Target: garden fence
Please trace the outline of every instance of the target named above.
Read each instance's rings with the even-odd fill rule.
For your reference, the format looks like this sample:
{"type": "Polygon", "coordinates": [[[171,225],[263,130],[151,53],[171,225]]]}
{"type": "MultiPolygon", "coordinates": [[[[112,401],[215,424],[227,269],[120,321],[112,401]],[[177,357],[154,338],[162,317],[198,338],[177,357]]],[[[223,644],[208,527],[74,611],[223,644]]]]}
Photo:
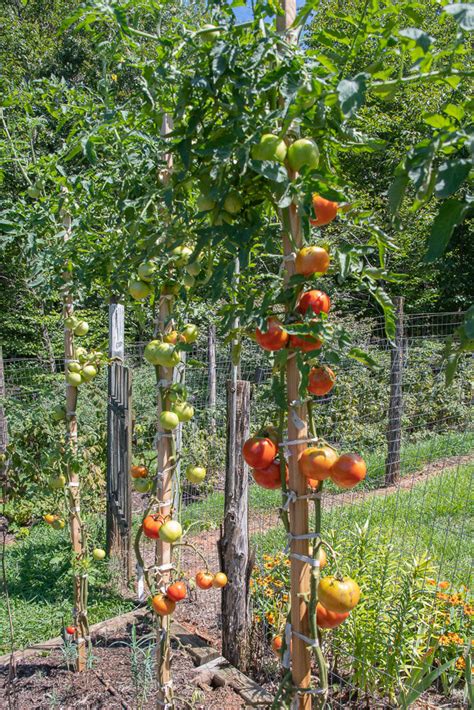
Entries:
{"type": "MultiPolygon", "coordinates": [[[[368,464],[367,480],[354,491],[340,492],[329,486],[323,500],[323,530],[343,562],[343,568],[361,582],[364,602],[360,614],[334,634],[329,652],[333,683],[339,680],[348,693],[340,707],[349,707],[354,697],[365,698],[372,707],[394,707],[403,672],[406,688],[410,686],[409,670],[426,649],[432,635],[428,624],[442,624],[439,607],[451,597],[470,586],[472,526],[471,507],[474,437],[472,418],[471,360],[466,354],[451,388],[445,386],[440,356],[445,342],[462,321],[463,313],[406,314],[400,339],[402,402],[400,420],[399,479],[386,486],[387,443],[393,435],[389,421],[391,366],[395,363],[381,317],[348,325],[357,332],[357,345],[369,351],[380,367],[372,371],[349,359],[337,365],[337,386],[316,404],[317,434],[339,450],[361,452],[368,464]],[[433,590],[427,601],[419,602],[421,591],[433,590]],[[440,592],[439,583],[450,592],[440,592]]],[[[217,543],[224,507],[226,432],[226,386],[231,366],[228,348],[218,343],[215,349],[202,337],[187,358],[185,380],[196,415],[182,430],[181,457],[183,464],[200,463],[209,471],[204,486],[194,487],[181,476],[177,484],[182,488],[180,519],[215,571],[219,566],[217,543]]],[[[269,633],[283,624],[287,573],[284,533],[278,519],[279,493],[251,485],[249,491],[249,534],[256,556],[253,578],[253,612],[269,633]]],[[[30,359],[4,360],[5,404],[11,439],[24,428],[33,410],[53,406],[63,394],[62,360],[58,358],[54,374],[48,363],[30,359]]],[[[148,462],[154,454],[156,406],[153,369],[143,359],[144,342],[125,347],[125,361],[133,375],[133,462],[148,462]]],[[[243,347],[239,378],[251,381],[251,432],[272,420],[269,356],[250,342],[243,347]]],[[[107,376],[102,371],[79,397],[80,438],[88,432],[105,432],[107,376]]],[[[196,592],[181,609],[182,618],[212,636],[219,629],[219,592],[196,592]]],[[[188,550],[180,562],[191,575],[201,564],[188,550]]],[[[133,494],[133,512],[137,517],[145,507],[146,497],[133,494]]],[[[105,458],[96,461],[104,472],[105,458]]],[[[254,663],[258,670],[260,659],[257,652],[254,663]]],[[[457,662],[464,657],[460,647],[457,662]]]]}

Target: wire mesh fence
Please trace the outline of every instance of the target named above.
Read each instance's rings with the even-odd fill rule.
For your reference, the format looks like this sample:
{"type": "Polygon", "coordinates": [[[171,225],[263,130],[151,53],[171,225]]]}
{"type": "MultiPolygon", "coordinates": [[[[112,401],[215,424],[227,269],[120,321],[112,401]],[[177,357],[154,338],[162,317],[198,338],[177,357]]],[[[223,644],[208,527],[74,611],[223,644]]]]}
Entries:
{"type": "MultiPolygon", "coordinates": [[[[340,569],[360,582],[364,600],[343,626],[324,639],[331,662],[332,683],[340,689],[331,706],[348,707],[364,698],[370,707],[397,707],[402,687],[410,688],[410,670],[433,648],[441,661],[453,658],[445,683],[455,692],[453,679],[462,674],[469,637],[468,624],[472,610],[468,596],[472,573],[472,486],[474,435],[472,423],[472,358],[463,358],[453,385],[446,389],[440,360],[444,342],[462,322],[463,313],[405,315],[401,344],[402,392],[398,481],[389,485],[386,474],[387,444],[393,435],[389,419],[390,385],[393,372],[392,346],[386,338],[382,318],[352,324],[357,336],[357,344],[371,353],[379,366],[374,372],[349,359],[337,364],[337,385],[330,394],[318,399],[316,410],[317,434],[341,451],[354,451],[363,455],[368,465],[367,479],[353,491],[342,491],[329,484],[323,497],[323,535],[335,551],[340,569]]],[[[188,355],[184,378],[196,417],[182,429],[180,519],[214,571],[220,568],[216,545],[223,517],[226,458],[226,383],[230,375],[231,362],[228,347],[219,343],[210,358],[209,344],[204,336],[188,355]],[[209,473],[203,486],[191,485],[182,474],[189,463],[204,465],[209,473]]],[[[260,488],[251,481],[249,492],[249,532],[257,556],[251,585],[253,614],[264,636],[276,632],[284,624],[288,584],[288,565],[284,532],[277,517],[282,493],[260,488]]],[[[64,396],[63,364],[21,359],[4,362],[7,415],[11,438],[23,430],[37,409],[48,410],[64,396]]],[[[156,390],[154,370],[143,360],[144,342],[126,348],[126,363],[133,373],[133,461],[139,463],[152,462],[156,429],[156,390]]],[[[252,382],[251,432],[274,419],[276,412],[270,391],[272,372],[269,355],[250,342],[243,347],[239,377],[252,382]]],[[[106,372],[102,372],[79,395],[79,420],[82,431],[106,434],[106,372]]],[[[220,595],[216,590],[198,591],[180,609],[181,617],[212,635],[219,632],[220,595]]],[[[188,549],[180,562],[191,577],[202,564],[188,549]]],[[[268,677],[269,659],[264,653],[255,663],[256,677],[263,681],[268,677]]],[[[133,510],[138,520],[146,502],[146,496],[133,495],[133,510]]],[[[96,463],[105,471],[105,459],[96,463]]],[[[151,542],[147,554],[152,558],[151,542]]]]}

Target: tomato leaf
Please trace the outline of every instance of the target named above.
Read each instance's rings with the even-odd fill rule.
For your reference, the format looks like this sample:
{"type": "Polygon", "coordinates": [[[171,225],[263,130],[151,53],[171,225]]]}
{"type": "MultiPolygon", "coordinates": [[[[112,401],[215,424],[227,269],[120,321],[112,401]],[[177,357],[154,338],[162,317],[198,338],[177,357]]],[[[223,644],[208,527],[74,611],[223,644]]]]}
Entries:
{"type": "Polygon", "coordinates": [[[439,166],[435,186],[435,195],[439,198],[444,198],[448,197],[458,189],[469,173],[471,165],[471,161],[464,159],[451,159],[444,162],[439,166]]]}
{"type": "Polygon", "coordinates": [[[430,234],[428,238],[428,248],[424,259],[426,263],[432,263],[443,254],[449,242],[455,227],[462,222],[468,210],[468,205],[464,202],[454,199],[447,199],[441,206],[432,226],[430,234]]]}
{"type": "Polygon", "coordinates": [[[346,355],[351,358],[372,369],[379,368],[379,365],[375,359],[370,355],[368,353],[357,347],[352,347],[346,355]]]}
{"type": "Polygon", "coordinates": [[[360,73],[350,80],[345,79],[339,82],[337,89],[339,100],[343,114],[347,117],[352,116],[363,104],[365,100],[366,86],[366,81],[369,76],[367,73],[360,73]]]}

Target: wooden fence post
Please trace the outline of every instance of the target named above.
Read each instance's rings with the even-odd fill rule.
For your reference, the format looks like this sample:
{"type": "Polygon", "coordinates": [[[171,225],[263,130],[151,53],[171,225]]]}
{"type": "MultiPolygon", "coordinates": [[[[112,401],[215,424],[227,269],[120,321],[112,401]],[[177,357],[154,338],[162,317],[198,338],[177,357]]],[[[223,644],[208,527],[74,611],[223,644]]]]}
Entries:
{"type": "Polygon", "coordinates": [[[253,561],[249,553],[248,508],[248,468],[242,456],[242,446],[249,436],[250,422],[250,382],[239,380],[235,377],[227,382],[227,443],[224,520],[219,541],[219,550],[222,568],[229,580],[227,585],[222,591],[222,651],[225,658],[242,671],[247,670],[249,659],[248,637],[250,624],[249,597],[249,587],[253,561]]]}
{"type": "Polygon", "coordinates": [[[217,399],[216,364],[216,332],[214,324],[210,324],[208,328],[208,406],[211,413],[210,424],[211,435],[216,436],[216,424],[215,411],[217,399]]]}
{"type": "Polygon", "coordinates": [[[403,376],[404,326],[403,322],[404,302],[403,296],[395,299],[396,317],[396,326],[395,341],[391,347],[390,394],[387,431],[387,455],[385,465],[385,485],[389,486],[397,482],[400,476],[403,402],[403,376]]]}
{"type": "Polygon", "coordinates": [[[6,394],[5,387],[3,356],[2,346],[0,346],[0,453],[1,457],[0,464],[0,486],[2,490],[2,497],[5,501],[7,497],[6,462],[4,458],[8,442],[8,436],[7,421],[4,409],[3,403],[6,394]]]}

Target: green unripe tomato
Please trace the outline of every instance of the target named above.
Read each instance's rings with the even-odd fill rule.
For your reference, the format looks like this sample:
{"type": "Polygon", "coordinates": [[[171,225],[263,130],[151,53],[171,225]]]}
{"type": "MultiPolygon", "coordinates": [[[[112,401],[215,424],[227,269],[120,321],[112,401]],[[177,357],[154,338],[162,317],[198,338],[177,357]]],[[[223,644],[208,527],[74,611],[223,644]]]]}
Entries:
{"type": "Polygon", "coordinates": [[[208,195],[201,193],[198,197],[196,202],[198,210],[202,212],[213,210],[216,204],[214,200],[208,195]]]}
{"type": "Polygon", "coordinates": [[[83,381],[88,382],[92,380],[97,374],[97,369],[94,365],[90,364],[89,365],[85,365],[82,369],[81,374],[83,381]]]}
{"type": "Polygon", "coordinates": [[[254,160],[269,161],[277,161],[283,163],[287,154],[287,147],[285,141],[278,136],[271,134],[264,134],[261,138],[259,143],[253,146],[251,150],[251,156],[254,160]]]}
{"type": "Polygon", "coordinates": [[[243,206],[243,202],[239,193],[235,190],[231,190],[224,200],[224,210],[232,215],[236,215],[242,210],[243,206]]]}
{"type": "Polygon", "coordinates": [[[180,539],[182,535],[182,528],[179,522],[174,520],[169,520],[161,526],[158,533],[161,540],[168,543],[173,543],[180,539]]]}
{"type": "Polygon", "coordinates": [[[159,421],[162,429],[166,431],[172,431],[177,428],[179,424],[179,420],[178,415],[171,411],[164,411],[160,414],[159,421]]]}
{"type": "Polygon", "coordinates": [[[95,548],[92,553],[94,560],[99,561],[104,560],[106,556],[106,551],[100,548],[95,548]]]}
{"type": "Polygon", "coordinates": [[[64,321],[64,323],[65,327],[69,330],[74,330],[77,326],[79,322],[78,318],[75,318],[77,317],[71,315],[67,317],[64,321]]]}
{"type": "Polygon", "coordinates": [[[49,482],[48,480],[48,485],[51,490],[58,490],[63,488],[66,484],[66,480],[65,475],[61,474],[59,475],[50,477],[49,482]]]}
{"type": "Polygon", "coordinates": [[[79,337],[82,336],[86,335],[89,330],[89,324],[85,321],[80,321],[74,329],[74,334],[79,337]]]}
{"type": "Polygon", "coordinates": [[[180,290],[180,285],[177,281],[171,280],[167,280],[162,283],[161,289],[161,295],[178,295],[180,290]]]}
{"type": "Polygon", "coordinates": [[[66,375],[66,383],[74,387],[78,387],[82,382],[82,379],[81,374],[74,372],[68,372],[66,375]]]}
{"type": "Polygon", "coordinates": [[[218,39],[220,34],[222,30],[218,27],[211,24],[205,24],[201,29],[196,35],[199,40],[205,43],[213,43],[218,39]]]}
{"type": "Polygon", "coordinates": [[[74,373],[80,373],[81,371],[81,367],[79,363],[77,362],[69,362],[67,368],[68,366],[68,371],[74,373]]]}
{"type": "Polygon", "coordinates": [[[136,491],[143,494],[148,492],[150,490],[152,483],[149,479],[145,478],[137,478],[132,480],[133,487],[136,491]]]}
{"type": "Polygon", "coordinates": [[[177,267],[184,266],[188,262],[189,258],[192,253],[192,249],[186,246],[179,246],[172,250],[172,255],[174,259],[175,264],[177,267]]]}
{"type": "Polygon", "coordinates": [[[143,300],[150,296],[152,292],[152,289],[148,283],[142,280],[134,279],[129,282],[128,290],[133,299],[138,300],[143,300]]]}
{"type": "Polygon", "coordinates": [[[159,365],[170,368],[176,366],[180,361],[180,356],[174,345],[155,340],[147,344],[145,348],[144,355],[145,359],[152,365],[159,365]]]}
{"type": "Polygon", "coordinates": [[[180,422],[186,423],[190,421],[194,415],[194,409],[192,405],[186,402],[178,402],[173,404],[172,410],[178,417],[180,422]]]}
{"type": "Polygon", "coordinates": [[[186,270],[188,274],[194,277],[198,275],[199,274],[201,270],[201,266],[199,262],[195,261],[190,263],[185,266],[185,270],[186,270]]]}
{"type": "Polygon", "coordinates": [[[181,333],[184,337],[186,343],[191,344],[197,341],[199,335],[199,331],[197,326],[193,324],[187,324],[184,328],[181,333]]]}
{"type": "Polygon", "coordinates": [[[66,418],[66,409],[64,406],[60,405],[56,405],[53,409],[51,413],[51,418],[56,422],[64,421],[66,418]]]}
{"type": "Polygon", "coordinates": [[[189,465],[186,469],[186,479],[192,483],[196,484],[201,483],[205,479],[206,475],[206,468],[199,466],[189,465]]]}
{"type": "Polygon", "coordinates": [[[188,273],[185,273],[183,277],[183,284],[186,289],[188,289],[192,288],[195,284],[195,280],[194,276],[193,276],[188,273]]]}
{"type": "Polygon", "coordinates": [[[304,167],[310,170],[313,170],[317,168],[319,164],[319,150],[315,142],[312,139],[302,138],[297,140],[289,146],[287,155],[289,166],[293,171],[298,172],[304,167]]]}
{"type": "Polygon", "coordinates": [[[144,282],[151,282],[156,271],[156,265],[151,261],[146,261],[139,265],[137,272],[139,279],[144,282]]]}

